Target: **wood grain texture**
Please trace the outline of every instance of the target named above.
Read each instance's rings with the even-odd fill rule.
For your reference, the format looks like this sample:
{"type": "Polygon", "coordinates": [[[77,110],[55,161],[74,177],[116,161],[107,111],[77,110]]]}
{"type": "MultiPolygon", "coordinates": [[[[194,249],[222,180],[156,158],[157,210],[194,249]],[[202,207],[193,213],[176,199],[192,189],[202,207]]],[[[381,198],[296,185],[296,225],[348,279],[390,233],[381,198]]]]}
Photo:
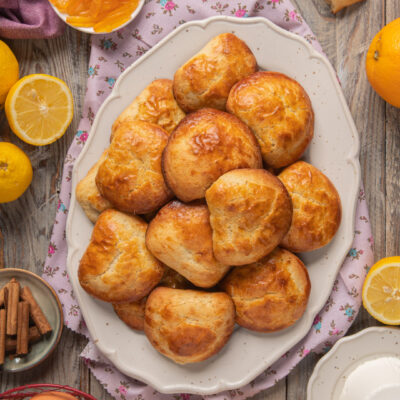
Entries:
{"type": "MultiPolygon", "coordinates": [[[[324,0],[292,0],[296,7],[311,27],[337,72],[342,84],[343,90],[361,138],[360,160],[375,241],[375,259],[400,254],[400,209],[397,205],[400,191],[400,111],[382,101],[368,83],[364,68],[365,54],[372,39],[384,24],[400,16],[400,2],[389,0],[368,0],[350,7],[333,16],[324,0]]],[[[35,173],[33,182],[27,193],[17,202],[0,206],[0,266],[19,266],[40,273],[46,254],[57,203],[57,190],[62,170],[63,158],[76,130],[82,108],[86,82],[89,51],[89,37],[69,28],[63,37],[53,40],[17,41],[6,41],[16,53],[22,67],[22,74],[41,72],[53,74],[65,80],[71,88],[75,99],[75,118],[66,135],[54,144],[41,148],[35,148],[19,141],[8,129],[4,114],[0,110],[0,133],[3,139],[15,143],[27,152],[32,161],[35,173]]],[[[89,372],[78,356],[85,344],[85,339],[65,329],[57,353],[39,369],[19,376],[4,374],[0,376],[0,391],[26,383],[46,382],[65,383],[91,393],[99,400],[111,400],[112,398],[89,372]]],[[[307,382],[320,356],[311,354],[294,369],[288,377],[269,389],[253,397],[254,400],[305,400],[307,382]]],[[[378,325],[362,308],[349,333],[354,333],[369,326],[378,325]]]]}
{"type": "MultiPolygon", "coordinates": [[[[40,275],[46,255],[57,206],[58,190],[65,155],[76,131],[85,93],[89,52],[89,37],[74,30],[67,29],[64,36],[50,40],[5,40],[15,53],[20,65],[20,76],[36,73],[45,73],[56,76],[66,81],[72,91],[75,102],[75,118],[63,138],[48,146],[40,147],[31,146],[19,140],[9,129],[3,110],[0,110],[0,130],[1,140],[12,142],[24,150],[32,162],[34,173],[32,184],[24,195],[18,200],[11,203],[0,205],[0,267],[18,267],[28,269],[40,275]]],[[[87,369],[83,362],[78,356],[86,344],[86,339],[65,328],[59,345],[54,354],[38,368],[32,371],[19,374],[0,373],[0,392],[23,384],[34,383],[57,383],[89,389],[89,381],[87,369]]]]}

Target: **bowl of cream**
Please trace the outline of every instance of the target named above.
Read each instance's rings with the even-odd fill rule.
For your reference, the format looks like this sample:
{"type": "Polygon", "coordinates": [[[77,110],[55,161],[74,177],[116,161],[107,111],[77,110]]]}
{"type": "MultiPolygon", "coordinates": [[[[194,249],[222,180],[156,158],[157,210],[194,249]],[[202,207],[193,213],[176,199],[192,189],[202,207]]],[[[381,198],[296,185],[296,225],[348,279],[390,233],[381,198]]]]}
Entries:
{"type": "Polygon", "coordinates": [[[342,383],[337,385],[332,399],[343,400],[400,400],[400,358],[390,355],[383,355],[381,356],[376,356],[371,359],[362,360],[351,367],[349,371],[345,373],[343,378],[338,382],[342,383]]]}
{"type": "Polygon", "coordinates": [[[340,339],[326,355],[319,360],[308,383],[307,392],[307,400],[400,400],[400,329],[391,327],[371,327],[357,333],[357,334],[340,339]]]}

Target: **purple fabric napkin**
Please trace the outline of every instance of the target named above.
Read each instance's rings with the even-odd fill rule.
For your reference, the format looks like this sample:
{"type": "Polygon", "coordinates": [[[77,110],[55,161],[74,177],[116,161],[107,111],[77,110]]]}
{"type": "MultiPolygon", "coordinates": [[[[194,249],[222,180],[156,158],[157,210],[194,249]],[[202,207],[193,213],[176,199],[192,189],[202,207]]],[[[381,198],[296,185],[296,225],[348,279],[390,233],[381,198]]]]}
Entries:
{"type": "Polygon", "coordinates": [[[65,24],[56,14],[47,0],[0,0],[0,36],[12,39],[30,39],[51,38],[60,35],[64,30],[65,24]]]}
{"type": "MultiPolygon", "coordinates": [[[[100,354],[89,335],[73,292],[66,269],[67,247],[65,237],[66,223],[71,195],[71,179],[73,166],[87,139],[96,113],[103,102],[111,92],[118,77],[126,68],[180,24],[192,20],[218,15],[226,15],[244,18],[255,16],[263,16],[283,28],[302,36],[312,44],[318,51],[322,51],[318,42],[303,18],[288,0],[243,0],[239,2],[208,0],[195,1],[185,0],[146,0],[146,3],[137,18],[131,24],[115,33],[94,36],[88,70],[88,82],[82,121],[65,160],[56,220],[43,272],[43,276],[57,291],[63,306],[66,326],[88,337],[89,341],[82,354],[94,375],[111,395],[117,399],[126,400],[197,400],[202,397],[188,394],[163,395],[147,385],[125,376],[100,354]]],[[[271,386],[284,377],[310,352],[324,352],[330,349],[334,342],[345,334],[356,317],[361,304],[361,291],[366,272],[373,261],[373,242],[364,192],[361,189],[357,207],[355,233],[353,245],[338,275],[327,303],[317,316],[308,334],[296,345],[256,379],[246,386],[207,397],[213,400],[241,400],[253,395],[271,386]]]]}

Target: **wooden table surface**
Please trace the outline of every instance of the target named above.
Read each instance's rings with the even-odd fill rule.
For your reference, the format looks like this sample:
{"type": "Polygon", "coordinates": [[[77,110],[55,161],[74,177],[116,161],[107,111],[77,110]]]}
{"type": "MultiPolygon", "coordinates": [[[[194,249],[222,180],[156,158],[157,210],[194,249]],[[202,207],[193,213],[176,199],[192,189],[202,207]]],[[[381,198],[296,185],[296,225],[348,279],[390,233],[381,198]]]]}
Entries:
{"type": "MultiPolygon", "coordinates": [[[[382,101],[372,90],[366,78],[364,64],[366,52],[373,37],[385,24],[400,16],[400,2],[392,0],[367,0],[351,7],[333,17],[323,0],[295,0],[298,9],[312,29],[338,74],[348,103],[361,138],[361,165],[375,242],[375,258],[379,259],[385,256],[399,255],[400,207],[397,207],[400,190],[400,111],[382,101]]],[[[31,159],[34,170],[33,182],[25,195],[17,201],[0,206],[0,267],[23,267],[40,274],[46,256],[57,204],[59,184],[63,166],[63,160],[77,128],[82,108],[85,91],[90,47],[89,36],[68,28],[62,37],[51,40],[6,40],[20,61],[21,76],[33,73],[49,73],[66,81],[71,89],[75,100],[75,118],[63,138],[50,146],[34,147],[21,142],[9,129],[4,113],[0,110],[0,133],[3,141],[9,141],[21,147],[31,159]]],[[[3,373],[0,377],[0,392],[23,384],[36,383],[60,383],[70,385],[92,394],[98,399],[112,399],[92,375],[78,356],[86,344],[86,339],[65,328],[61,341],[54,355],[41,366],[33,371],[14,375],[3,373]]],[[[257,395],[253,399],[280,400],[306,400],[306,388],[308,380],[319,357],[310,353],[287,377],[272,388],[257,395]]],[[[362,308],[349,333],[353,333],[377,324],[362,308]]]]}

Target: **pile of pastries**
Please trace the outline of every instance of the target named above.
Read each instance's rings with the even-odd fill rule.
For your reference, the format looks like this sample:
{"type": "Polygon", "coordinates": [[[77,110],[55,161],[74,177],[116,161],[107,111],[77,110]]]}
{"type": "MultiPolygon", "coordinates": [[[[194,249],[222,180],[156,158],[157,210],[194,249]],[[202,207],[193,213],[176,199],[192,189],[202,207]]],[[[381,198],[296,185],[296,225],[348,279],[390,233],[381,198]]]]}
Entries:
{"type": "Polygon", "coordinates": [[[131,328],[144,331],[153,347],[173,361],[183,364],[202,361],[217,353],[227,342],[233,331],[235,322],[246,329],[262,332],[279,331],[292,325],[304,314],[311,288],[308,273],[302,261],[293,253],[311,251],[326,245],[332,240],[340,224],[341,206],[339,195],[331,182],[320,170],[300,159],[313,138],[314,115],[309,96],[298,82],[279,72],[259,71],[254,55],[243,41],[231,33],[224,33],[215,38],[175,72],[174,80],[160,79],[150,83],[114,122],[109,147],[76,188],[77,199],[89,219],[95,224],[90,242],[80,262],[78,274],[81,286],[92,296],[112,304],[117,315],[131,328]]]}

